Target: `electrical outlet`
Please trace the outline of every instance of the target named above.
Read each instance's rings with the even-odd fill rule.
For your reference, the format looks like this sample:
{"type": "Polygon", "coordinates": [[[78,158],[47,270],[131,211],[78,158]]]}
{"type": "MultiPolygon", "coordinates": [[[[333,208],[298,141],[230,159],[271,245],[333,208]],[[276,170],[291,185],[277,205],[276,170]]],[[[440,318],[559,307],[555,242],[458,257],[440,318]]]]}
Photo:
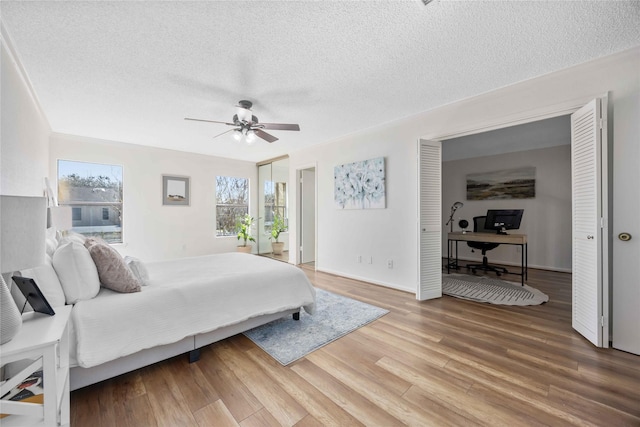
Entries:
{"type": "Polygon", "coordinates": [[[357,257],[357,263],[361,263],[362,261],[362,257],[363,256],[359,255],[357,257]]]}
{"type": "Polygon", "coordinates": [[[373,259],[371,255],[368,259],[368,264],[372,264],[373,263],[373,259]]]}
{"type": "Polygon", "coordinates": [[[387,260],[387,265],[388,269],[392,269],[393,267],[393,261],[394,260],[391,259],[387,260]]]}
{"type": "Polygon", "coordinates": [[[521,248],[520,246],[516,246],[516,251],[519,255],[521,252],[521,248]]]}

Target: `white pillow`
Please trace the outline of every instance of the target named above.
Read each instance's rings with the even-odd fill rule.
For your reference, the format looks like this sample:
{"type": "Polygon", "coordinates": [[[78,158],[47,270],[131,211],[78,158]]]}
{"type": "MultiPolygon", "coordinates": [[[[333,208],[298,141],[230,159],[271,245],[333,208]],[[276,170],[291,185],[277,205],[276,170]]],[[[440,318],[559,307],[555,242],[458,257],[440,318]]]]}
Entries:
{"type": "Polygon", "coordinates": [[[86,300],[94,298],[98,293],[100,289],[100,283],[97,269],[89,252],[82,244],[75,242],[69,242],[59,247],[54,254],[53,259],[53,266],[62,285],[67,303],[72,304],[80,300],[86,300]]]}
{"type": "Polygon", "coordinates": [[[127,256],[123,257],[125,262],[134,275],[140,282],[143,286],[147,286],[149,283],[149,274],[147,269],[143,262],[139,259],[134,257],[127,256]]]}
{"type": "Polygon", "coordinates": [[[21,270],[19,274],[23,277],[28,277],[34,279],[37,285],[44,295],[46,299],[52,307],[65,306],[65,295],[61,284],[55,271],[51,265],[45,265],[47,264],[30,269],[21,270]]]}

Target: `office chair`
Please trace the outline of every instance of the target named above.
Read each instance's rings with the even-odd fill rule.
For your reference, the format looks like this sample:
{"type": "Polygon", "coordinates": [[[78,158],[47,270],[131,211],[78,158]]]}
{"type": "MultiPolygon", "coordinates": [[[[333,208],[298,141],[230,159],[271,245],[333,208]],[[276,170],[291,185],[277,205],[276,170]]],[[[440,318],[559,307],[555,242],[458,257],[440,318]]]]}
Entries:
{"type": "MultiPolygon", "coordinates": [[[[475,242],[470,241],[466,244],[473,249],[481,250],[483,258],[482,264],[467,264],[466,268],[471,270],[475,275],[477,269],[496,272],[497,276],[501,276],[501,274],[507,274],[508,272],[505,268],[489,265],[486,252],[494,249],[500,245],[499,243],[475,242]]],[[[485,229],[486,216],[477,216],[473,218],[474,226],[474,232],[480,232],[495,233],[495,230],[489,229],[485,229]]]]}

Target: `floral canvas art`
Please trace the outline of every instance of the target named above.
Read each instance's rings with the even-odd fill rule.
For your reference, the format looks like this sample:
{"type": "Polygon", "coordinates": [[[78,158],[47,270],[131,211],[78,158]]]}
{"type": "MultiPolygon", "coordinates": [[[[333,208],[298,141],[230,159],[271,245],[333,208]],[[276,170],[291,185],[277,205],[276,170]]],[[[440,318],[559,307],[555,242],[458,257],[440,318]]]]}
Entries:
{"type": "Polygon", "coordinates": [[[380,208],[384,209],[386,206],[385,189],[385,161],[383,156],[378,158],[336,166],[334,170],[334,199],[338,208],[343,209],[359,209],[380,208]]]}

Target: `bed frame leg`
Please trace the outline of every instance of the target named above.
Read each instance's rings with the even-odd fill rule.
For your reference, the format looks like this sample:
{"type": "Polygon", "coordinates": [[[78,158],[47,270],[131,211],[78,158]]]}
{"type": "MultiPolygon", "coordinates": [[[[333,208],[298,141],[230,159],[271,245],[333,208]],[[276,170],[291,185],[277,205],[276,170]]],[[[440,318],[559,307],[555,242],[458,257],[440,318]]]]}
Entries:
{"type": "Polygon", "coordinates": [[[300,313],[298,312],[292,314],[293,318],[293,320],[298,321],[300,318],[300,313]]]}
{"type": "Polygon", "coordinates": [[[189,352],[189,363],[193,363],[199,360],[200,358],[200,349],[194,349],[189,352]]]}

